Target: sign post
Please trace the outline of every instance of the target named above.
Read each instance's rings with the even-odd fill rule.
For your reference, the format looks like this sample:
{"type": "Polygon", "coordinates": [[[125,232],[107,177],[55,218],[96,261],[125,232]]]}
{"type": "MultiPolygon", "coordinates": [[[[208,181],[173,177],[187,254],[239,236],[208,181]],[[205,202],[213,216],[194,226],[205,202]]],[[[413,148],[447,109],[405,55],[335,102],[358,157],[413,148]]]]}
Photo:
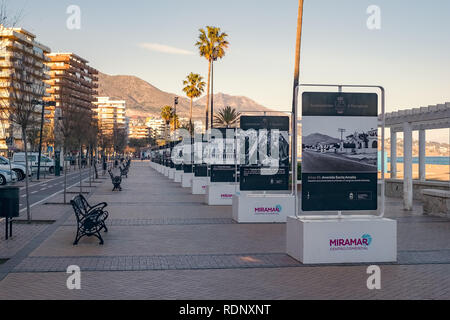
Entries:
{"type": "Polygon", "coordinates": [[[289,135],[290,119],[286,116],[241,116],[241,135],[240,142],[243,146],[241,155],[240,178],[240,193],[233,196],[233,219],[239,223],[285,223],[289,214],[295,210],[295,196],[289,192],[289,135]]]}
{"type": "Polygon", "coordinates": [[[384,88],[376,86],[339,85],[303,85],[314,87],[338,87],[338,92],[304,92],[302,96],[302,184],[301,209],[302,213],[315,212],[314,216],[298,215],[297,210],[294,216],[288,218],[287,233],[287,253],[304,264],[339,263],[392,262],[397,260],[397,228],[396,221],[384,218],[384,163],[384,119],[385,101],[384,88]],[[342,93],[344,87],[380,88],[382,105],[381,120],[378,116],[378,95],[374,93],[342,93]],[[382,124],[381,151],[381,202],[378,201],[378,129],[379,119],[382,124]],[[343,215],[342,212],[351,212],[352,215],[343,215]]]}

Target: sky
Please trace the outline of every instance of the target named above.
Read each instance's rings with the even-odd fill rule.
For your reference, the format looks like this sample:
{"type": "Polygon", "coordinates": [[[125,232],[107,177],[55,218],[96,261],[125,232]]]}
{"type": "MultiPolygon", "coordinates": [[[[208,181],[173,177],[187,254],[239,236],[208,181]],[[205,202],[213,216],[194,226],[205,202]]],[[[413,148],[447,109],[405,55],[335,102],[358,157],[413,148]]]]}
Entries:
{"type": "MultiPolygon", "coordinates": [[[[215,65],[215,92],[246,96],[267,107],[283,111],[291,109],[298,0],[229,0],[225,1],[207,0],[131,0],[127,1],[109,0],[9,0],[10,9],[23,8],[21,26],[37,35],[37,40],[57,52],[73,52],[89,60],[92,66],[105,73],[113,75],[122,74],[138,76],[164,91],[182,95],[182,81],[191,71],[207,77],[207,61],[199,56],[195,44],[200,28],[210,25],[218,26],[229,35],[230,47],[226,56],[215,65]],[[70,30],[65,26],[69,15],[65,12],[70,5],[77,5],[81,10],[81,30],[70,30]]],[[[450,26],[448,22],[450,0],[421,1],[415,0],[305,0],[301,62],[301,83],[377,84],[385,87],[387,94],[387,112],[450,102],[450,26]],[[371,30],[366,26],[369,15],[366,11],[371,4],[381,9],[379,30],[371,30]]]]}

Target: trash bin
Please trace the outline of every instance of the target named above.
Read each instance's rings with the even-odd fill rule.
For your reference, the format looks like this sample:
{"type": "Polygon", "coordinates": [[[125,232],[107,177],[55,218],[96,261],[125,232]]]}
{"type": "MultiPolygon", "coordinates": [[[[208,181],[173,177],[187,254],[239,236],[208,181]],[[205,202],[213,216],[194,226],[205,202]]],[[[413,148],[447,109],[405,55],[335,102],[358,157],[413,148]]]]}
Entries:
{"type": "Polygon", "coordinates": [[[0,187],[0,218],[12,218],[19,217],[19,187],[0,187]]]}
{"type": "Polygon", "coordinates": [[[6,219],[5,224],[5,239],[8,240],[8,236],[12,236],[12,218],[19,217],[19,193],[20,189],[17,187],[0,187],[0,217],[6,219]],[[9,233],[8,230],[8,220],[9,222],[9,233]]]}

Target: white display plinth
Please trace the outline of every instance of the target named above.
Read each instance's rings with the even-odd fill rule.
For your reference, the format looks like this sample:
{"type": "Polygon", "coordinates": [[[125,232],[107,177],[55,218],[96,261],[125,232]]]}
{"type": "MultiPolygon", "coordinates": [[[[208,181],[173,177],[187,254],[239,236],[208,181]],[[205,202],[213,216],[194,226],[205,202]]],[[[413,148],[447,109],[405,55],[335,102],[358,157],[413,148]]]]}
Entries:
{"type": "Polygon", "coordinates": [[[170,168],[168,167],[164,167],[164,174],[167,178],[168,177],[170,168]]]}
{"type": "Polygon", "coordinates": [[[295,211],[295,197],[291,195],[274,195],[252,194],[243,193],[233,196],[232,202],[233,208],[232,215],[233,213],[233,220],[239,223],[286,223],[287,217],[295,211]]]}
{"type": "Polygon", "coordinates": [[[334,216],[306,216],[302,217],[288,217],[287,224],[287,254],[305,264],[365,263],[384,263],[397,261],[397,222],[393,220],[371,216],[356,216],[341,218],[334,216]]]}
{"type": "Polygon", "coordinates": [[[195,195],[202,195],[206,194],[206,189],[210,182],[210,177],[196,177],[194,176],[192,180],[192,194],[195,195]]]}
{"type": "Polygon", "coordinates": [[[224,183],[210,183],[206,188],[205,199],[205,203],[212,206],[231,206],[233,201],[233,197],[236,193],[236,191],[239,191],[239,186],[234,184],[224,183]]]}
{"type": "Polygon", "coordinates": [[[169,169],[169,173],[168,175],[169,179],[174,180],[175,176],[176,169],[175,168],[171,168],[169,169]]]}
{"type": "Polygon", "coordinates": [[[181,181],[183,189],[184,188],[191,188],[192,186],[192,180],[194,176],[194,173],[183,173],[182,176],[181,181]]]}
{"type": "Polygon", "coordinates": [[[176,172],[175,170],[174,181],[174,182],[179,183],[181,183],[181,178],[184,173],[184,171],[178,170],[176,172]]]}

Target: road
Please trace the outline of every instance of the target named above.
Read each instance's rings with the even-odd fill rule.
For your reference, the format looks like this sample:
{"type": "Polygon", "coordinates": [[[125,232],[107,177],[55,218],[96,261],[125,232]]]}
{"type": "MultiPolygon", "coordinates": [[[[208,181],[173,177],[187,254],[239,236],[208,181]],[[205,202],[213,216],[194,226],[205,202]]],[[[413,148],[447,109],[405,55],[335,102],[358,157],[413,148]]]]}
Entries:
{"type": "Polygon", "coordinates": [[[377,166],[361,163],[355,160],[346,159],[338,155],[331,154],[327,154],[319,153],[311,151],[303,151],[302,158],[302,172],[307,173],[334,172],[377,172],[377,166]]]}
{"type": "MultiPolygon", "coordinates": [[[[62,175],[53,179],[44,180],[41,182],[37,182],[31,183],[29,187],[30,201],[30,206],[33,206],[56,194],[64,189],[64,175],[62,175]]],[[[79,172],[75,172],[67,174],[67,187],[75,185],[79,183],[79,172]]],[[[20,200],[19,204],[21,212],[25,210],[26,206],[26,192],[25,187],[20,187],[20,200]]],[[[88,178],[89,174],[89,169],[85,169],[82,173],[82,179],[88,178]]],[[[87,183],[83,184],[86,185],[87,183]]]]}

